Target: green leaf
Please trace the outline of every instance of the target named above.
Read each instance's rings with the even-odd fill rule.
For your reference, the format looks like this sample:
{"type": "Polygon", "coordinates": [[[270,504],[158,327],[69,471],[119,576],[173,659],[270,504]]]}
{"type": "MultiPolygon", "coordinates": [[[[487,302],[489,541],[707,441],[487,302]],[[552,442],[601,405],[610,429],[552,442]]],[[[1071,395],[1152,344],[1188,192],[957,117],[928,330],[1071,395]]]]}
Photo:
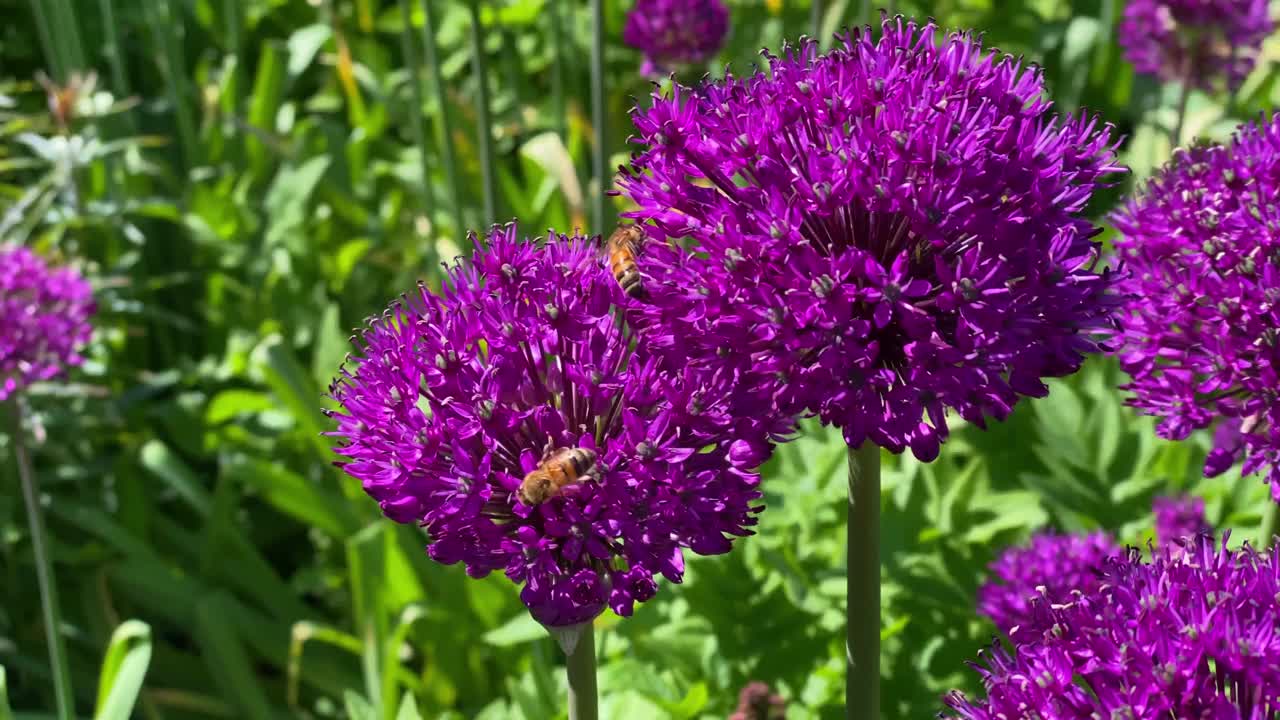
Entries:
{"type": "Polygon", "coordinates": [[[422,720],[416,701],[412,693],[406,692],[399,707],[395,720],[422,720]]]}
{"type": "Polygon", "coordinates": [[[194,472],[174,453],[163,442],[156,440],[150,440],[142,446],[140,453],[140,462],[142,466],[170,487],[199,513],[204,516],[208,515],[212,506],[211,496],[194,472]]]}
{"type": "Polygon", "coordinates": [[[485,633],[482,637],[486,643],[499,647],[509,647],[523,644],[547,637],[547,629],[539,623],[527,612],[520,612],[501,626],[485,633]]]}
{"type": "Polygon", "coordinates": [[[214,396],[208,404],[205,413],[205,422],[210,425],[218,425],[229,421],[245,414],[253,414],[276,408],[276,402],[267,394],[250,390],[232,389],[220,392],[214,396]]]}
{"type": "Polygon", "coordinates": [[[94,720],[128,720],[131,716],[149,666],[152,653],[151,631],[147,624],[137,620],[130,620],[121,624],[114,632],[105,656],[99,678],[97,707],[94,720]]]}
{"type": "Polygon", "coordinates": [[[240,716],[254,720],[275,720],[267,694],[253,671],[253,665],[240,638],[240,633],[228,610],[230,599],[224,592],[218,592],[202,600],[196,605],[194,634],[210,676],[221,691],[221,695],[231,701],[241,712],[240,716]]]}
{"type": "Polygon", "coordinates": [[[8,701],[7,681],[6,672],[4,666],[0,665],[0,720],[13,720],[13,714],[8,701]]]}
{"type": "Polygon", "coordinates": [[[303,27],[293,32],[287,41],[288,55],[287,72],[290,77],[297,77],[311,65],[319,51],[332,36],[332,30],[329,25],[317,23],[303,27]]]}
{"type": "Polygon", "coordinates": [[[350,690],[344,690],[343,695],[345,709],[349,720],[378,720],[378,716],[374,708],[366,699],[355,692],[350,690]]]}
{"type": "Polygon", "coordinates": [[[359,521],[351,514],[349,504],[340,496],[276,463],[242,456],[238,456],[229,461],[225,471],[245,485],[256,489],[264,499],[279,511],[296,519],[302,524],[314,527],[334,537],[345,538],[360,528],[359,521]]]}

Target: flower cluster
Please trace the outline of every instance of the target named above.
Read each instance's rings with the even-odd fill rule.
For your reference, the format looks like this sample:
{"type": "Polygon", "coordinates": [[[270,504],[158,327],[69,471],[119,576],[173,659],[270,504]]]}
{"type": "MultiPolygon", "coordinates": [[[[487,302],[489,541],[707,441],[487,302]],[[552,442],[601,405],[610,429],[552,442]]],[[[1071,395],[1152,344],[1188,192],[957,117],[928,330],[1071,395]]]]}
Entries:
{"type": "Polygon", "coordinates": [[[1153,75],[1164,81],[1175,81],[1210,91],[1224,82],[1228,88],[1236,88],[1256,65],[1262,43],[1272,31],[1273,23],[1269,16],[1267,0],[1129,0],[1119,27],[1118,38],[1127,58],[1139,73],[1153,75]]]}
{"type": "Polygon", "coordinates": [[[628,301],[606,267],[597,241],[552,235],[542,244],[520,240],[512,225],[495,229],[469,262],[452,267],[442,294],[422,288],[403,297],[362,333],[355,368],[345,368],[330,391],[343,409],[334,413],[345,468],[395,521],[422,524],[430,534],[429,556],[443,563],[463,563],[473,577],[501,569],[523,588],[521,596],[537,619],[550,626],[589,621],[608,605],[623,616],[656,593],[655,576],[681,581],[684,548],[699,554],[723,553],[755,523],[758,476],[751,470],[768,456],[770,445],[759,416],[733,415],[724,409],[733,396],[733,376],[668,366],[621,330],[615,315],[628,301]]]}
{"type": "Polygon", "coordinates": [[[1094,590],[1077,593],[1068,604],[1039,608],[1050,631],[1009,651],[997,645],[978,669],[987,691],[984,699],[970,700],[955,692],[945,699],[955,718],[966,720],[1014,720],[1100,718],[1215,718],[1239,720],[1269,720],[1280,708],[1280,548],[1263,555],[1247,547],[1238,551],[1227,550],[1225,537],[1220,547],[1208,534],[1193,539],[1181,555],[1164,551],[1147,563],[1136,548],[1104,564],[1104,582],[1094,590]]]}
{"type": "Polygon", "coordinates": [[[946,409],[975,424],[1006,416],[1019,397],[1045,395],[1042,377],[1070,374],[1111,328],[1113,272],[1100,267],[1096,228],[1081,213],[1092,193],[1118,172],[1110,129],[1089,116],[1060,117],[1052,112],[1039,71],[983,48],[976,36],[955,33],[938,42],[936,26],[886,18],[878,41],[869,27],[844,37],[824,56],[810,40],[769,59],[769,72],[661,94],[632,117],[644,148],[618,182],[639,208],[627,215],[643,221],[653,240],[642,262],[650,301],[638,310],[649,324],[682,339],[672,350],[692,358],[719,356],[724,365],[772,377],[776,399],[787,412],[810,412],[839,427],[854,447],[868,440],[897,453],[908,447],[922,460],[933,459],[947,435],[946,409]]]}
{"type": "Polygon", "coordinates": [[[1026,547],[1008,549],[988,567],[992,577],[978,589],[977,611],[988,618],[1002,631],[1016,641],[1036,638],[1049,628],[1041,623],[1047,618],[1036,609],[1038,605],[1065,602],[1074,591],[1091,592],[1099,588],[1101,569],[1108,558],[1121,554],[1121,549],[1104,531],[1085,535],[1045,533],[1036,535],[1026,547]]]}
{"type": "Polygon", "coordinates": [[[1153,502],[1153,510],[1155,517],[1155,532],[1157,541],[1161,547],[1173,547],[1180,539],[1212,531],[1205,518],[1205,503],[1203,498],[1191,496],[1184,497],[1158,497],[1153,502]]]}
{"type": "Polygon", "coordinates": [[[1176,440],[1218,422],[1213,449],[1204,465],[1207,476],[1222,473],[1243,456],[1245,475],[1269,466],[1273,497],[1280,499],[1280,329],[1280,208],[1274,200],[1280,189],[1280,117],[1240,128],[1230,146],[1201,146],[1179,152],[1142,193],[1135,195],[1112,218],[1120,235],[1114,244],[1132,272],[1123,289],[1132,298],[1125,315],[1121,364],[1131,376],[1132,405],[1161,419],[1159,435],[1176,440]]]}
{"type": "Polygon", "coordinates": [[[786,716],[786,704],[784,698],[772,692],[767,684],[760,682],[752,682],[741,689],[738,705],[734,713],[729,716],[729,720],[784,720],[786,716]]]}
{"type": "Polygon", "coordinates": [[[682,66],[704,63],[719,51],[729,30],[729,12],[721,0],[638,0],[628,15],[623,35],[624,43],[642,51],[646,55],[640,73],[647,76],[674,70],[682,66]]]}
{"type": "Polygon", "coordinates": [[[52,268],[37,254],[22,246],[0,246],[0,402],[32,383],[54,378],[83,361],[77,351],[92,335],[89,320],[95,309],[90,285],[71,268],[52,268]]]}

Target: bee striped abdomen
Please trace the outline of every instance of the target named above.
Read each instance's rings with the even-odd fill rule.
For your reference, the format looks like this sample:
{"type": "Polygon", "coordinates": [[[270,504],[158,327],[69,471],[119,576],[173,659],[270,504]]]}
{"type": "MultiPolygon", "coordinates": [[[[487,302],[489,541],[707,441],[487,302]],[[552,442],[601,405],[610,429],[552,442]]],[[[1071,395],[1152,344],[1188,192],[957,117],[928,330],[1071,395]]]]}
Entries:
{"type": "Polygon", "coordinates": [[[597,455],[594,451],[583,448],[562,448],[549,453],[536,468],[525,476],[517,492],[520,501],[527,505],[538,505],[559,495],[563,489],[569,485],[577,482],[591,471],[596,462],[597,455]]]}
{"type": "Polygon", "coordinates": [[[638,225],[622,225],[610,237],[605,248],[611,271],[624,293],[630,297],[638,297],[643,289],[641,276],[636,257],[645,240],[644,232],[638,225]]]}

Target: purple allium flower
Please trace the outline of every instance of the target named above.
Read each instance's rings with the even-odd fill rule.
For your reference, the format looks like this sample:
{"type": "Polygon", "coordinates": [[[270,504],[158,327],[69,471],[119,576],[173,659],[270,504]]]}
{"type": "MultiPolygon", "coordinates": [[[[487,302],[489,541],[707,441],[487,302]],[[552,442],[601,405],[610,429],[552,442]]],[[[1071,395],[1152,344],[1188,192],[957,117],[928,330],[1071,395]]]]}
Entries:
{"type": "Polygon", "coordinates": [[[1139,73],[1156,76],[1163,81],[1174,81],[1209,90],[1224,82],[1228,88],[1236,88],[1255,66],[1262,43],[1274,28],[1268,13],[1268,0],[1129,0],[1119,27],[1118,38],[1127,58],[1139,73]]]}
{"type": "Polygon", "coordinates": [[[729,28],[729,12],[721,0],[638,0],[627,18],[623,35],[624,43],[642,51],[646,55],[640,73],[646,76],[670,71],[685,65],[704,63],[713,57],[722,47],[729,28]]]}
{"type": "Polygon", "coordinates": [[[1036,614],[1036,606],[1043,603],[1060,603],[1068,599],[1073,591],[1091,592],[1099,586],[1101,569],[1107,558],[1121,554],[1122,550],[1109,535],[1102,531],[1085,535],[1042,533],[1035,535],[1027,546],[1007,549],[988,568],[992,576],[978,589],[977,610],[1015,641],[1037,637],[1048,628],[1037,623],[1045,616],[1036,614]]]}
{"type": "Polygon", "coordinates": [[[1203,498],[1191,496],[1181,497],[1156,497],[1153,502],[1156,538],[1160,547],[1175,547],[1178,540],[1212,530],[1205,519],[1205,502],[1203,498]]]}
{"type": "Polygon", "coordinates": [[[757,681],[746,684],[740,692],[738,705],[734,713],[729,716],[729,720],[785,720],[786,714],[786,704],[784,698],[777,694],[773,693],[767,684],[757,681]]]}
{"type": "Polygon", "coordinates": [[[1120,234],[1114,245],[1132,273],[1121,288],[1131,299],[1125,315],[1121,364],[1133,379],[1124,389],[1134,392],[1130,404],[1161,419],[1157,433],[1175,441],[1216,422],[1215,447],[1205,463],[1205,475],[1218,475],[1243,456],[1245,475],[1268,465],[1273,497],[1280,501],[1280,334],[1280,207],[1274,200],[1280,189],[1280,114],[1269,121],[1242,126],[1229,146],[1199,146],[1178,153],[1143,192],[1134,195],[1112,218],[1120,234]]]}
{"type": "Polygon", "coordinates": [[[654,238],[642,261],[650,302],[639,309],[648,324],[681,339],[673,351],[693,357],[719,355],[723,363],[772,376],[779,403],[790,412],[811,412],[842,428],[851,447],[868,439],[895,453],[909,447],[923,461],[934,458],[947,434],[946,408],[981,426],[988,415],[1003,419],[1021,395],[1044,396],[1043,377],[1070,374],[1099,343],[1097,333],[1112,327],[1111,272],[1098,268],[1097,228],[1081,214],[1092,193],[1118,171],[1109,127],[1088,116],[1062,117],[1052,113],[1039,71],[987,49],[971,34],[953,34],[938,44],[936,26],[886,18],[878,41],[868,28],[845,37],[824,57],[811,40],[769,59],[770,72],[689,89],[679,86],[633,115],[644,149],[618,181],[654,238]]]}
{"type": "Polygon", "coordinates": [[[92,335],[89,320],[95,309],[90,285],[73,269],[51,267],[38,255],[25,247],[0,245],[0,402],[33,383],[58,377],[69,367],[79,365],[84,359],[77,353],[92,335]]]}
{"type": "Polygon", "coordinates": [[[755,523],[758,476],[750,470],[767,454],[768,443],[754,418],[732,415],[724,409],[733,391],[733,377],[665,365],[621,330],[615,313],[627,300],[605,266],[597,241],[551,234],[544,245],[518,239],[515,225],[495,229],[470,260],[450,269],[444,292],[437,294],[423,287],[403,297],[363,332],[354,369],[346,368],[330,390],[343,409],[335,414],[345,468],[395,521],[422,524],[430,535],[429,556],[445,564],[462,562],[473,577],[499,570],[524,587],[520,596],[538,620],[553,627],[591,620],[608,605],[624,616],[656,593],[655,575],[679,583],[684,570],[683,549],[700,554],[722,554],[755,523]],[[581,449],[576,481],[543,502],[526,506],[517,493],[526,475],[539,467],[547,449],[581,449]]]}
{"type": "Polygon", "coordinates": [[[1104,564],[1104,581],[1092,591],[1077,593],[1068,604],[1038,608],[1045,616],[1043,624],[1053,629],[1009,650],[997,645],[985,658],[985,667],[976,666],[986,688],[986,698],[972,701],[954,692],[944,700],[955,718],[966,720],[1016,720],[1155,719],[1272,720],[1280,708],[1280,547],[1261,555],[1248,547],[1234,552],[1205,534],[1192,539],[1182,554],[1157,551],[1154,561],[1144,562],[1137,548],[1104,564]]]}

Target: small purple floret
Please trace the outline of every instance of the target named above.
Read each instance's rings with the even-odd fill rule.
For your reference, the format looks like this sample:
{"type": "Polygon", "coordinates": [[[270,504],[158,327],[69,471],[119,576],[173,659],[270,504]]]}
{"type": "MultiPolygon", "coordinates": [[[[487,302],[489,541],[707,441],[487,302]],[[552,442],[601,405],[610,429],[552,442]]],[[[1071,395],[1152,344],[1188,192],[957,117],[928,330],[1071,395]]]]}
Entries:
{"type": "Polygon", "coordinates": [[[1037,534],[1026,547],[1011,548],[1003,552],[988,568],[992,576],[978,590],[977,611],[992,621],[998,629],[1015,640],[1036,638],[1048,628],[1039,623],[1048,616],[1037,612],[1036,606],[1045,603],[1052,604],[1066,601],[1074,591],[1093,591],[1100,584],[1102,567],[1107,558],[1121,554],[1122,550],[1109,535],[1102,531],[1086,535],[1046,533],[1037,534]]]}
{"type": "Polygon", "coordinates": [[[91,286],[74,270],[67,267],[57,268],[49,265],[38,255],[25,247],[0,245],[0,402],[34,383],[59,377],[69,368],[83,363],[78,351],[90,338],[92,331],[89,319],[95,311],[91,286]]]}
{"type": "Polygon", "coordinates": [[[648,76],[670,72],[688,66],[705,63],[719,51],[729,30],[729,11],[721,0],[638,0],[628,15],[623,35],[626,44],[642,51],[646,57],[639,73],[648,76]]]}
{"type": "Polygon", "coordinates": [[[1129,0],[1118,28],[1118,38],[1126,57],[1139,73],[1156,76],[1163,81],[1181,82],[1212,92],[1224,84],[1229,89],[1237,88],[1257,63],[1263,41],[1271,34],[1274,24],[1269,15],[1267,0],[1129,0]]]}

